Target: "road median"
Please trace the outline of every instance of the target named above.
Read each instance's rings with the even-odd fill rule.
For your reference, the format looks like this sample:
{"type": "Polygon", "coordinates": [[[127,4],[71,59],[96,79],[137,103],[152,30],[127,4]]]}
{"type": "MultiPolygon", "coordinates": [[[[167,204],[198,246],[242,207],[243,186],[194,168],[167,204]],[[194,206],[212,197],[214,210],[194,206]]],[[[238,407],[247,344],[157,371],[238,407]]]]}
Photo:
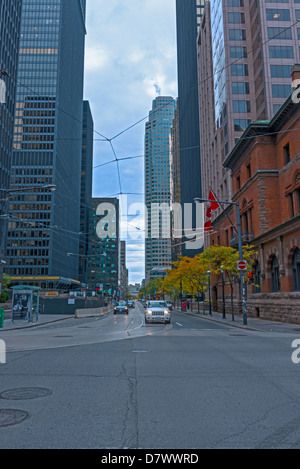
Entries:
{"type": "Polygon", "coordinates": [[[106,316],[104,315],[108,314],[113,311],[113,305],[108,305],[110,306],[95,308],[79,309],[75,310],[75,314],[74,317],[77,318],[97,317],[106,316]]]}

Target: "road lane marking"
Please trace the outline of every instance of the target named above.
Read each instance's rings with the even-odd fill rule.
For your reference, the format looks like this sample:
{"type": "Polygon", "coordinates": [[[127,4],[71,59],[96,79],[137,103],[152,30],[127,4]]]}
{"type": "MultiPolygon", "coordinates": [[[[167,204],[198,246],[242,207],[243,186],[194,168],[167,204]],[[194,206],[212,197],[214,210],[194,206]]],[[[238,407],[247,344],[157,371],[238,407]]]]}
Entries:
{"type": "Polygon", "coordinates": [[[176,323],[176,324],[182,327],[183,327],[183,325],[177,322],[176,323]]]}

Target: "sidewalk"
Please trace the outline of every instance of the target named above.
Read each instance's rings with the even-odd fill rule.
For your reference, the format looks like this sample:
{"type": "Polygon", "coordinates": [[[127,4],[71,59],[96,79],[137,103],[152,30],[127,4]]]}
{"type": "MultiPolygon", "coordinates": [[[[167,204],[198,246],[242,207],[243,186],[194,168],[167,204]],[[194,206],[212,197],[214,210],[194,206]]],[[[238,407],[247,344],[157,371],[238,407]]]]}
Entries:
{"type": "Polygon", "coordinates": [[[294,335],[300,334],[300,324],[273,321],[265,320],[257,318],[247,317],[247,325],[243,325],[243,317],[235,315],[234,317],[234,321],[232,321],[231,313],[226,313],[226,319],[222,319],[222,314],[213,311],[211,317],[206,310],[205,315],[201,310],[200,312],[194,311],[192,312],[188,310],[184,311],[180,311],[180,309],[173,309],[173,311],[183,314],[190,315],[204,319],[210,321],[217,322],[221,324],[226,324],[227,326],[239,328],[245,330],[255,331],[262,332],[282,332],[296,334],[294,335]]]}
{"type": "Polygon", "coordinates": [[[4,322],[3,328],[0,328],[0,335],[2,331],[24,329],[36,327],[50,323],[61,321],[69,319],[75,319],[73,314],[64,315],[60,314],[61,315],[47,314],[40,314],[38,318],[38,322],[29,323],[28,321],[24,320],[12,322],[11,319],[5,319],[4,322]]]}

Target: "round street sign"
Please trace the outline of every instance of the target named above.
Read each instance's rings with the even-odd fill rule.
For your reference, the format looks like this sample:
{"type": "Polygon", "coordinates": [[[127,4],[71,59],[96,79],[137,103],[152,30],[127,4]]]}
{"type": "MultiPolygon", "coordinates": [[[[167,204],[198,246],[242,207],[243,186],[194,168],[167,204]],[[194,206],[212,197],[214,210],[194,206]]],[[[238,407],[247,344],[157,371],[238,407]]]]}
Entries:
{"type": "Polygon", "coordinates": [[[239,260],[237,263],[237,268],[240,270],[246,270],[247,268],[247,262],[243,260],[239,260]]]}

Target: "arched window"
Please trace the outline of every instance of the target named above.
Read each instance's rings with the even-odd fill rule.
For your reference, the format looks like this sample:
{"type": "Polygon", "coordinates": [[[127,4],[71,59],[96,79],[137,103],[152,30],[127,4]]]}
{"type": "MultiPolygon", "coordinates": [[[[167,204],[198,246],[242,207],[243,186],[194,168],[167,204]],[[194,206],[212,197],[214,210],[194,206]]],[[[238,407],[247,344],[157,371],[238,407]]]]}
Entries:
{"type": "Polygon", "coordinates": [[[254,281],[256,288],[255,292],[257,293],[261,293],[262,289],[262,285],[261,270],[259,262],[258,261],[255,265],[254,281]]]}
{"type": "Polygon", "coordinates": [[[293,283],[293,290],[296,291],[300,291],[300,249],[298,248],[297,248],[294,253],[292,263],[293,283]]]}
{"type": "Polygon", "coordinates": [[[279,292],[281,288],[280,285],[279,269],[279,265],[278,260],[276,256],[275,255],[272,259],[271,266],[271,270],[272,288],[272,292],[279,292]]]}

